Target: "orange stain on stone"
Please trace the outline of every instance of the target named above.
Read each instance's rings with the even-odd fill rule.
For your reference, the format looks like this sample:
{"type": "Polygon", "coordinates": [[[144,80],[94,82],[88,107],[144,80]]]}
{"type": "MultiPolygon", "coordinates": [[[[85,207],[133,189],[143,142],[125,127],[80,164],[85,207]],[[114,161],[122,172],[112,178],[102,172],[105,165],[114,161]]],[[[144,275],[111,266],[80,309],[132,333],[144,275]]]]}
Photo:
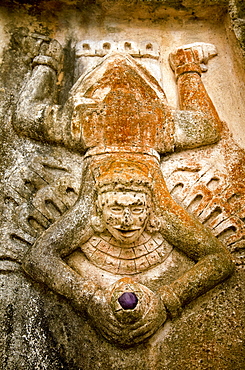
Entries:
{"type": "MultiPolygon", "coordinates": [[[[93,99],[98,102],[96,107],[83,110],[81,119],[83,123],[83,138],[88,148],[96,146],[117,146],[121,147],[125,146],[138,147],[153,148],[158,151],[165,152],[173,148],[172,137],[168,134],[169,128],[165,127],[167,123],[171,125],[170,110],[168,106],[160,99],[156,92],[136,70],[126,62],[119,61],[117,64],[111,63],[101,78],[93,85],[88,90],[85,95],[86,98],[93,99]]],[[[161,89],[158,84],[158,89],[161,89]]]]}

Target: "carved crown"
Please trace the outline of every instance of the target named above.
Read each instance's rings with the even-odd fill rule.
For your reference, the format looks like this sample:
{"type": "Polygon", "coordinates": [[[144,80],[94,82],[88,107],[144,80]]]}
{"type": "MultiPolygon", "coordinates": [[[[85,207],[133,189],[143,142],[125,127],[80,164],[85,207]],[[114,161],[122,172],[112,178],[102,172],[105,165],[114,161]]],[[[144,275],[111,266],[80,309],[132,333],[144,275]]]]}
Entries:
{"type": "Polygon", "coordinates": [[[153,184],[152,180],[153,180],[154,169],[156,160],[146,155],[137,155],[114,153],[115,154],[98,156],[96,161],[94,159],[92,166],[98,192],[99,193],[111,191],[142,191],[151,195],[153,184]]]}

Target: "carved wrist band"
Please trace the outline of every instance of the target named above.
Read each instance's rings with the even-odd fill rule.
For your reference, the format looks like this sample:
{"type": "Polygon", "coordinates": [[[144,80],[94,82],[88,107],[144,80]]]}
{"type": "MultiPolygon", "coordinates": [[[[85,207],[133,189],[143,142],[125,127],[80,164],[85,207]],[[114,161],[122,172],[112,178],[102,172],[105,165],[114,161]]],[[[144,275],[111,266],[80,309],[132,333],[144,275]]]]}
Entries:
{"type": "Polygon", "coordinates": [[[178,79],[179,76],[185,73],[191,72],[195,72],[199,74],[201,76],[202,71],[199,65],[195,63],[186,63],[186,64],[179,66],[176,68],[175,73],[176,78],[178,79]]]}
{"type": "Polygon", "coordinates": [[[179,316],[182,310],[181,302],[180,301],[178,297],[170,286],[164,286],[163,288],[159,289],[159,291],[158,292],[165,306],[171,317],[172,318],[179,316]]]}
{"type": "Polygon", "coordinates": [[[35,67],[37,65],[46,65],[50,67],[56,71],[57,73],[58,67],[58,62],[53,58],[48,56],[42,55],[38,55],[40,56],[36,56],[33,61],[33,67],[35,67]]]}

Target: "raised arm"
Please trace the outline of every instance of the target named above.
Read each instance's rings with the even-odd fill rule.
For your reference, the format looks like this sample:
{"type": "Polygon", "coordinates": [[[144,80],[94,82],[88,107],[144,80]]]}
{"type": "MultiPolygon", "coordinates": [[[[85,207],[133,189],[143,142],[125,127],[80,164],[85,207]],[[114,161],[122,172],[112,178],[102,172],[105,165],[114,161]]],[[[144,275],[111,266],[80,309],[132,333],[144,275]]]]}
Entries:
{"type": "Polygon", "coordinates": [[[30,248],[27,252],[22,264],[24,270],[35,280],[46,284],[48,287],[70,300],[73,305],[78,309],[82,311],[86,309],[89,301],[97,288],[92,281],[86,280],[73,270],[64,262],[62,258],[70,254],[82,243],[88,240],[93,233],[90,227],[90,219],[94,203],[94,184],[92,179],[86,168],[84,168],[83,184],[81,196],[74,206],[48,229],[37,240],[30,248]]]}
{"type": "Polygon", "coordinates": [[[209,59],[217,55],[216,49],[213,45],[204,43],[193,43],[179,48],[170,55],[170,64],[175,73],[178,89],[180,110],[178,110],[174,113],[175,125],[175,146],[177,150],[192,148],[214,143],[218,141],[220,137],[221,123],[215,108],[205,88],[201,79],[202,72],[207,70],[206,65],[209,59]]]}
{"type": "Polygon", "coordinates": [[[168,192],[160,171],[160,169],[155,176],[155,185],[154,192],[155,200],[161,209],[162,221],[162,233],[168,242],[175,246],[179,250],[185,254],[196,263],[195,265],[182,276],[167,286],[162,287],[159,292],[171,316],[176,317],[185,305],[211,289],[229,276],[233,272],[234,266],[230,254],[224,245],[222,245],[209,229],[204,227],[199,221],[189,214],[172,199],[168,192]]]}

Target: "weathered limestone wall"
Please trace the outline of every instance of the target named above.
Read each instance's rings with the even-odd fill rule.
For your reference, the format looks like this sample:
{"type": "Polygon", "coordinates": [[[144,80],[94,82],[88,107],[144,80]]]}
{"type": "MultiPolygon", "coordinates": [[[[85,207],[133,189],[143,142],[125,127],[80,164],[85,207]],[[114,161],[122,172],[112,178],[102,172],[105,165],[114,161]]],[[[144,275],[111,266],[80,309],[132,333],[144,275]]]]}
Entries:
{"type": "MultiPolygon", "coordinates": [[[[244,28],[244,1],[197,1],[112,0],[82,1],[54,0],[28,1],[2,1],[0,5],[0,70],[1,164],[1,252],[0,257],[2,302],[0,317],[2,337],[0,341],[0,367],[5,370],[24,369],[75,369],[171,370],[186,369],[242,370],[245,366],[244,347],[244,242],[245,236],[243,207],[245,196],[243,180],[245,172],[244,158],[245,140],[244,119],[245,115],[244,28]],[[68,300],[22,271],[21,264],[24,256],[40,235],[72,207],[77,200],[82,179],[83,159],[80,154],[51,141],[24,136],[12,127],[16,119],[16,107],[26,83],[31,77],[33,60],[39,53],[40,39],[57,39],[64,51],[63,67],[57,76],[58,96],[56,104],[64,104],[71,89],[80,76],[96,67],[111,50],[129,54],[152,75],[163,89],[170,107],[178,108],[178,93],[175,77],[169,63],[169,54],[183,45],[204,42],[216,46],[217,54],[206,63],[207,72],[202,73],[202,81],[223,123],[220,142],[161,157],[161,166],[167,186],[173,198],[194,215],[224,244],[232,255],[236,268],[230,277],[188,304],[178,318],[170,319],[150,338],[135,346],[116,346],[94,330],[88,316],[78,313],[68,300]]],[[[173,272],[175,265],[168,264],[170,279],[181,276],[185,267],[193,264],[181,253],[177,270],[173,272]]],[[[52,86],[47,84],[46,105],[52,92],[52,86]]],[[[91,208],[89,204],[80,211],[88,215],[91,208]]],[[[96,268],[86,270],[85,276],[95,273],[96,268]]],[[[157,283],[154,277],[151,288],[157,283]]]]}
{"type": "MultiPolygon", "coordinates": [[[[243,102],[244,86],[243,80],[244,76],[243,64],[241,55],[242,48],[238,49],[234,39],[230,39],[232,20],[236,25],[236,35],[240,39],[242,47],[242,5],[231,3],[231,19],[227,12],[227,1],[205,3],[198,6],[193,2],[174,2],[171,8],[167,2],[151,2],[147,7],[144,2],[131,1],[126,5],[122,2],[115,2],[111,1],[90,5],[85,2],[66,2],[61,1],[57,7],[55,2],[43,1],[33,5],[9,5],[1,8],[1,45],[2,51],[7,43],[14,26],[21,27],[26,27],[32,32],[45,30],[64,45],[72,38],[72,46],[83,39],[91,43],[108,42],[121,43],[129,41],[139,44],[149,41],[156,42],[160,52],[160,58],[161,72],[157,72],[168,99],[170,105],[177,106],[177,92],[173,74],[168,62],[168,54],[178,46],[194,42],[202,42],[206,40],[216,46],[219,57],[214,59],[208,68],[211,73],[203,74],[203,80],[208,91],[222,120],[226,121],[236,141],[244,148],[243,128],[244,106],[243,102]],[[240,13],[240,18],[234,20],[236,13],[240,13]]],[[[155,64],[150,61],[148,65],[155,64]]]]}

